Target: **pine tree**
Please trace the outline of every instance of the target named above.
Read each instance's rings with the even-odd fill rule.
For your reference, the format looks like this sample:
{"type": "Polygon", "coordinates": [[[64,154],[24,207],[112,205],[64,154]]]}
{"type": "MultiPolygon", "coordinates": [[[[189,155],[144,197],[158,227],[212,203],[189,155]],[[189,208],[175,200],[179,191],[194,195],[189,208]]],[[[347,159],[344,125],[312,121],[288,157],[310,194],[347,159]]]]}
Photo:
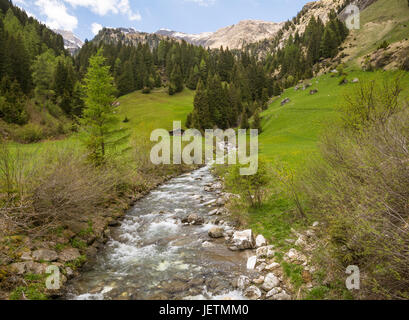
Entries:
{"type": "Polygon", "coordinates": [[[110,73],[110,67],[105,65],[106,60],[102,54],[102,49],[100,49],[95,56],[90,58],[88,71],[84,79],[85,83],[84,87],[85,91],[85,107],[83,111],[83,117],[81,121],[84,133],[83,140],[89,152],[90,160],[97,165],[101,165],[105,160],[108,147],[117,147],[127,140],[128,136],[124,135],[124,131],[115,127],[120,122],[118,118],[114,113],[113,101],[116,91],[113,82],[113,78],[110,73]]]}
{"type": "Polygon", "coordinates": [[[208,96],[203,83],[200,79],[199,81],[194,99],[194,109],[191,121],[193,127],[200,130],[211,129],[211,123],[210,118],[209,105],[208,96]]]}
{"type": "Polygon", "coordinates": [[[244,109],[242,113],[241,118],[240,128],[243,129],[249,129],[250,127],[248,119],[248,116],[246,110],[244,109]]]}
{"type": "Polygon", "coordinates": [[[254,129],[258,130],[259,135],[262,131],[260,115],[260,111],[258,108],[255,113],[253,117],[252,129],[254,129]]]}

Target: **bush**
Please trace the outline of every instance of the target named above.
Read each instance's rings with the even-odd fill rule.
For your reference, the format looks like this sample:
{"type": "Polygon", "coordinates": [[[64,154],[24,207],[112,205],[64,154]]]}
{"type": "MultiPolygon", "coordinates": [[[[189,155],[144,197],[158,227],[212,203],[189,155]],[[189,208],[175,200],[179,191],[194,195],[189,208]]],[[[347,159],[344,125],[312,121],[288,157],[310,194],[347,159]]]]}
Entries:
{"type": "Polygon", "coordinates": [[[1,182],[0,199],[3,199],[3,207],[0,211],[0,222],[5,221],[12,226],[6,230],[18,230],[25,233],[40,235],[53,227],[60,226],[66,223],[84,219],[84,214],[93,214],[105,208],[106,204],[116,198],[118,194],[118,188],[129,177],[121,172],[121,166],[112,164],[97,168],[87,163],[85,156],[81,155],[72,148],[60,149],[52,148],[35,152],[12,148],[3,144],[0,153],[0,174],[1,182]]]}
{"type": "Polygon", "coordinates": [[[384,41],[378,46],[377,50],[383,49],[387,49],[389,46],[389,42],[387,42],[386,40],[384,41]]]}
{"type": "Polygon", "coordinates": [[[149,94],[151,92],[151,88],[147,87],[144,87],[142,91],[143,94],[149,94]]]}
{"type": "Polygon", "coordinates": [[[244,201],[249,205],[253,207],[258,207],[262,205],[263,201],[268,193],[269,186],[271,186],[272,177],[271,170],[267,161],[263,158],[259,158],[258,169],[257,173],[254,175],[246,176],[240,175],[240,168],[247,167],[239,164],[232,166],[229,171],[226,177],[226,186],[235,193],[239,194],[244,201]]]}
{"type": "Polygon", "coordinates": [[[321,141],[321,154],[323,160],[314,165],[305,179],[305,189],[310,197],[314,213],[326,222],[327,228],[322,232],[329,236],[330,244],[325,251],[328,273],[338,276],[344,275],[347,265],[356,265],[361,269],[362,277],[361,294],[366,297],[375,298],[407,298],[409,294],[409,254],[406,248],[409,244],[408,222],[409,216],[409,173],[407,161],[409,157],[409,109],[407,105],[397,108],[395,104],[400,92],[393,82],[383,86],[377,85],[361,88],[361,93],[357,93],[352,100],[356,102],[350,109],[351,100],[348,100],[343,125],[328,132],[321,141]],[[367,105],[362,108],[358,107],[358,100],[367,105]],[[374,101],[369,109],[367,103],[370,99],[374,101]],[[357,127],[352,119],[358,119],[357,127]]]}
{"type": "Polygon", "coordinates": [[[34,143],[39,141],[43,139],[44,137],[44,133],[42,128],[38,125],[31,123],[28,124],[18,128],[15,133],[15,136],[16,140],[22,143],[34,143]]]}

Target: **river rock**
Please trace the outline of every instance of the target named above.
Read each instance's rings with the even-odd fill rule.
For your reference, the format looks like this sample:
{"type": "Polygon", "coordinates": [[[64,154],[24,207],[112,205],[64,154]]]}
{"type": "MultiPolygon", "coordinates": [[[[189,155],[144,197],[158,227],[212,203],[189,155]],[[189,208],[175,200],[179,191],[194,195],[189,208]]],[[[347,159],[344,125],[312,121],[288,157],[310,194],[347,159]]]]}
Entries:
{"type": "Polygon", "coordinates": [[[243,290],[250,284],[250,279],[247,277],[243,275],[241,275],[237,280],[237,287],[238,289],[243,290]]]}
{"type": "Polygon", "coordinates": [[[37,261],[43,261],[50,262],[55,261],[58,259],[58,255],[54,250],[44,249],[41,249],[37,250],[32,253],[32,257],[37,261]]]}
{"type": "Polygon", "coordinates": [[[254,236],[252,230],[247,230],[241,231],[237,231],[233,234],[232,241],[233,245],[240,249],[240,250],[251,249],[255,247],[255,241],[254,236]]]}
{"type": "Polygon", "coordinates": [[[263,264],[262,262],[259,266],[258,265],[256,269],[259,273],[260,272],[264,271],[267,266],[267,264],[263,262],[263,264]]]}
{"type": "Polygon", "coordinates": [[[216,204],[220,207],[224,206],[225,204],[225,199],[221,198],[218,198],[216,204]]]}
{"type": "Polygon", "coordinates": [[[261,295],[262,297],[262,293],[261,291],[258,287],[254,286],[249,286],[244,292],[244,296],[252,300],[255,300],[260,299],[261,295]]]}
{"type": "Polygon", "coordinates": [[[280,264],[275,262],[271,263],[271,264],[266,266],[265,269],[265,270],[272,271],[277,269],[280,268],[280,264]]]}
{"type": "Polygon", "coordinates": [[[206,241],[202,243],[202,247],[205,248],[210,248],[214,247],[214,244],[210,242],[206,241]]]}
{"type": "Polygon", "coordinates": [[[249,258],[248,257],[247,265],[247,269],[250,270],[254,270],[255,267],[257,263],[257,256],[253,256],[249,258]]]}
{"type": "Polygon", "coordinates": [[[282,288],[278,287],[276,288],[274,288],[266,294],[266,297],[272,300],[291,300],[291,298],[282,288]]]}
{"type": "Polygon", "coordinates": [[[260,278],[255,279],[254,278],[252,282],[257,285],[260,285],[264,283],[265,277],[263,276],[258,277],[260,278]]]}
{"type": "Polygon", "coordinates": [[[217,209],[215,209],[211,211],[207,214],[210,216],[212,216],[217,215],[219,210],[217,209]]]}
{"type": "Polygon", "coordinates": [[[273,245],[271,245],[267,246],[261,247],[256,250],[256,254],[258,258],[273,258],[275,254],[274,247],[273,245]]]}
{"type": "Polygon", "coordinates": [[[258,235],[256,238],[256,248],[259,248],[267,245],[267,242],[263,235],[258,235]]]}
{"type": "Polygon", "coordinates": [[[262,286],[262,289],[266,291],[270,291],[271,290],[279,285],[280,281],[273,273],[269,273],[265,278],[264,282],[262,286]]]}
{"type": "Polygon", "coordinates": [[[196,214],[192,214],[188,216],[187,221],[189,224],[196,225],[202,225],[204,223],[204,219],[198,215],[196,214]]]}
{"type": "Polygon", "coordinates": [[[68,249],[64,249],[59,255],[59,260],[63,261],[64,262],[71,262],[76,260],[81,257],[81,255],[78,249],[74,248],[66,248],[68,249]]]}
{"type": "Polygon", "coordinates": [[[212,238],[222,238],[224,235],[224,229],[221,227],[213,227],[208,231],[208,235],[212,238]]]}

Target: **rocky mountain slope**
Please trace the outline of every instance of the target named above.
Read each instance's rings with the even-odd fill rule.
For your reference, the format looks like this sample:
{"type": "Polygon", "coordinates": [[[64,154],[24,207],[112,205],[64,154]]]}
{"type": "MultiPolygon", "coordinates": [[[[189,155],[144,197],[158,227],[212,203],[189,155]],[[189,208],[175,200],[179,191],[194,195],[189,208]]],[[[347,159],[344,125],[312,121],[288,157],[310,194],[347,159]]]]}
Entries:
{"type": "Polygon", "coordinates": [[[97,42],[103,42],[113,44],[121,42],[127,45],[132,45],[136,46],[139,44],[149,44],[150,47],[153,48],[158,46],[161,40],[168,39],[168,36],[157,34],[147,33],[138,31],[132,28],[103,28],[96,36],[92,41],[97,42]]]}
{"type": "Polygon", "coordinates": [[[268,38],[272,37],[280,30],[284,23],[278,23],[255,20],[244,20],[235,25],[230,26],[220,29],[215,32],[207,32],[199,34],[189,34],[162,29],[155,33],[157,34],[183,40],[193,44],[213,48],[211,49],[219,48],[222,46],[232,49],[241,49],[246,45],[252,43],[268,38]]]}
{"type": "Polygon", "coordinates": [[[52,30],[55,32],[59,34],[63,37],[64,41],[64,47],[72,54],[74,54],[83,46],[84,42],[76,36],[70,31],[60,30],[52,30]]]}
{"type": "Polygon", "coordinates": [[[333,10],[338,13],[340,19],[344,21],[347,17],[345,11],[345,7],[349,4],[353,3],[359,7],[361,11],[379,0],[319,0],[307,3],[297,15],[293,19],[286,22],[282,25],[281,29],[277,31],[276,35],[270,38],[262,40],[256,43],[248,45],[248,48],[257,53],[262,57],[266,56],[268,52],[274,51],[278,48],[282,48],[286,40],[288,40],[290,36],[294,37],[296,33],[301,35],[304,33],[307,26],[312,17],[319,18],[325,23],[328,21],[328,14],[333,10]]]}

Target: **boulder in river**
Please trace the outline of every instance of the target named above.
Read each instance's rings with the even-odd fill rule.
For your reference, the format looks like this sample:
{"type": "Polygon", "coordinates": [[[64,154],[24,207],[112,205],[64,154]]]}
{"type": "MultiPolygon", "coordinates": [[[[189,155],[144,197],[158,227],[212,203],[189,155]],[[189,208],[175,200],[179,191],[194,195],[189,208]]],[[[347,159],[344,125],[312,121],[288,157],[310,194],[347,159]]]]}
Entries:
{"type": "Polygon", "coordinates": [[[254,235],[251,229],[247,230],[241,231],[238,231],[233,234],[232,241],[233,245],[237,247],[237,248],[241,250],[252,249],[254,248],[256,243],[255,242],[254,235]]]}
{"type": "Polygon", "coordinates": [[[253,286],[248,287],[244,292],[244,296],[252,300],[256,300],[261,298],[262,294],[261,290],[257,287],[253,285],[253,286]]]}
{"type": "Polygon", "coordinates": [[[241,275],[237,280],[237,288],[241,290],[243,290],[250,284],[250,280],[247,276],[241,275]]]}
{"type": "Polygon", "coordinates": [[[213,227],[208,231],[208,235],[212,238],[222,238],[224,234],[224,229],[221,227],[213,227]]]}
{"type": "Polygon", "coordinates": [[[187,219],[187,221],[189,224],[196,225],[202,225],[204,223],[204,219],[197,214],[190,214],[187,219]]]}

